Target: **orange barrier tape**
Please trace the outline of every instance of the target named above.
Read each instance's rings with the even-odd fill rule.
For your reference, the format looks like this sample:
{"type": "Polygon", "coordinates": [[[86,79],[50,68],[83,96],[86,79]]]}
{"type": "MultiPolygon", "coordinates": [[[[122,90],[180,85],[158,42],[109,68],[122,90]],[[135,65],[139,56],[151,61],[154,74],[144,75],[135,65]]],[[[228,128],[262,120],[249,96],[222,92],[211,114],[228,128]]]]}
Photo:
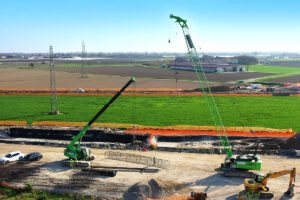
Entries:
{"type": "MultiPolygon", "coordinates": [[[[203,96],[203,94],[201,93],[156,93],[124,93],[121,95],[126,96],[203,96]]],[[[107,96],[114,95],[116,94],[112,92],[100,93],[82,93],[74,92],[71,92],[67,93],[57,93],[57,95],[62,95],[81,96],[107,96]]],[[[44,93],[34,92],[36,93],[30,92],[0,92],[0,95],[51,95],[51,93],[50,92],[44,93]]],[[[272,96],[272,94],[213,94],[213,96],[272,96]]],[[[300,96],[300,95],[296,94],[297,95],[289,95],[292,96],[300,96]]]]}
{"type": "MultiPolygon", "coordinates": [[[[175,91],[173,92],[186,90],[188,89],[178,88],[179,89],[171,88],[135,88],[137,89],[131,88],[127,88],[126,91],[160,91],[164,92],[171,91],[175,91]]],[[[32,92],[41,91],[50,91],[48,92],[52,91],[48,88],[37,89],[31,88],[25,89],[27,88],[0,88],[0,90],[7,91],[34,91],[32,92]]],[[[81,88],[85,91],[118,91],[122,88],[81,88]]],[[[58,88],[55,90],[60,91],[64,91],[66,92],[74,90],[78,90],[78,88],[58,88]]],[[[197,88],[195,88],[190,88],[187,90],[193,90],[197,88]]]]}
{"type": "MultiPolygon", "coordinates": [[[[131,130],[125,130],[126,133],[136,133],[158,135],[166,136],[187,135],[211,135],[218,136],[218,132],[216,131],[215,127],[211,126],[202,126],[182,125],[168,126],[156,127],[139,125],[135,125],[135,130],[132,130],[133,126],[132,124],[112,123],[94,123],[93,126],[102,127],[127,128],[131,130]],[[193,130],[188,130],[183,128],[190,128],[193,130]]],[[[226,132],[228,136],[237,136],[260,137],[291,137],[296,134],[290,129],[277,129],[258,127],[225,127],[226,132]],[[254,130],[254,135],[253,133],[249,130],[254,130]]],[[[84,126],[88,123],[84,122],[66,122],[44,121],[39,122],[32,122],[32,125],[60,126],[84,126]]],[[[27,125],[27,121],[0,121],[0,125],[27,125]]]]}
{"type": "MultiPolygon", "coordinates": [[[[125,130],[125,133],[133,133],[148,134],[164,136],[175,136],[194,135],[203,135],[218,136],[218,132],[216,131],[209,131],[189,130],[166,130],[148,129],[137,129],[133,130],[125,130]]],[[[255,134],[250,133],[252,132],[231,131],[227,131],[227,136],[236,136],[255,137],[292,137],[296,134],[294,133],[287,133],[269,132],[255,132],[255,134]]]]}
{"type": "MultiPolygon", "coordinates": [[[[196,130],[203,131],[216,131],[216,127],[214,126],[204,126],[188,125],[184,125],[162,126],[147,126],[135,124],[134,127],[137,129],[148,129],[169,130],[185,130],[183,131],[191,130],[198,131],[196,130]]],[[[251,130],[255,132],[267,132],[286,133],[293,133],[293,129],[276,129],[272,128],[256,127],[225,127],[226,132],[227,131],[244,132],[251,132],[251,130]]],[[[32,125],[39,125],[58,126],[84,126],[88,123],[86,122],[66,122],[46,121],[41,121],[37,122],[32,122],[32,125]]],[[[103,127],[122,128],[132,129],[133,128],[133,124],[118,123],[95,123],[91,126],[103,127]]]]}
{"type": "MultiPolygon", "coordinates": [[[[86,125],[88,123],[86,122],[65,122],[47,121],[40,121],[36,122],[37,121],[33,122],[32,121],[32,125],[37,125],[54,126],[78,126],[82,127],[86,125]]],[[[120,128],[129,128],[131,129],[133,125],[131,124],[112,123],[93,123],[92,126],[97,127],[103,127],[120,128]]]]}
{"type": "Polygon", "coordinates": [[[27,122],[25,121],[0,121],[0,125],[27,125],[27,122]]]}

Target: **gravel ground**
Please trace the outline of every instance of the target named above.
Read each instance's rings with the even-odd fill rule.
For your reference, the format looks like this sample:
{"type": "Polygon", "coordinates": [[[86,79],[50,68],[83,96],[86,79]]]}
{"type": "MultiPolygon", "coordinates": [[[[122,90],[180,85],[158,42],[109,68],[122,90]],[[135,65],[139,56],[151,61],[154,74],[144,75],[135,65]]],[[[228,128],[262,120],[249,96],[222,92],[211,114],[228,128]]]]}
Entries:
{"type": "MultiPolygon", "coordinates": [[[[93,194],[105,198],[123,198],[125,193],[128,197],[132,196],[128,192],[132,191],[132,185],[144,183],[153,183],[153,179],[164,185],[169,185],[173,183],[174,187],[180,185],[186,185],[178,190],[170,190],[165,194],[170,195],[189,195],[191,191],[207,192],[209,199],[235,199],[237,194],[243,190],[243,179],[239,178],[226,178],[221,174],[214,171],[224,159],[225,155],[183,153],[153,151],[147,152],[131,151],[127,150],[122,153],[135,153],[139,155],[164,159],[169,160],[170,165],[168,169],[162,169],[157,173],[144,173],[123,171],[118,173],[115,177],[86,176],[77,169],[71,169],[61,166],[61,161],[65,158],[63,154],[63,148],[25,145],[5,144],[0,144],[0,156],[4,156],[7,152],[19,150],[25,153],[36,151],[43,153],[43,159],[36,163],[32,164],[38,166],[39,170],[30,170],[28,167],[28,172],[18,178],[19,173],[27,169],[23,167],[21,171],[15,171],[13,177],[9,183],[16,185],[22,185],[26,180],[30,180],[34,186],[42,189],[89,194],[93,194]]],[[[294,167],[300,166],[300,159],[289,158],[280,156],[261,156],[263,161],[263,166],[262,173],[267,173],[271,171],[278,171],[294,167]]],[[[95,165],[135,167],[144,167],[143,165],[126,162],[105,159],[104,154],[106,150],[92,149],[93,154],[97,156],[93,163],[95,165]]],[[[274,199],[284,199],[282,196],[288,186],[289,176],[287,175],[278,178],[269,180],[268,186],[275,195],[274,199]]],[[[300,188],[298,180],[295,187],[295,195],[293,199],[300,199],[300,188]]],[[[300,175],[299,170],[296,175],[300,175]]],[[[17,169],[12,167],[9,169],[17,169]]]]}

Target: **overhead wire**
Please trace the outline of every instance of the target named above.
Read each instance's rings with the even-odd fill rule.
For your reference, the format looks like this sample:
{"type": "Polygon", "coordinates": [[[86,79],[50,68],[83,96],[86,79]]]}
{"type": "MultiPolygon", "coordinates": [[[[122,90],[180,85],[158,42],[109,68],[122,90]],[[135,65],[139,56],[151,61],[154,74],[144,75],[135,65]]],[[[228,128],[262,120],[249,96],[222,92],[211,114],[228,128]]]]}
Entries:
{"type": "MultiPolygon", "coordinates": [[[[237,106],[231,106],[236,110],[236,114],[237,112],[239,116],[237,116],[241,119],[244,119],[240,116],[242,116],[242,114],[240,110],[240,109],[237,108],[237,106]]],[[[205,54],[203,48],[202,49],[196,41],[196,45],[197,45],[201,55],[202,55],[202,59],[203,58],[205,54]]],[[[237,105],[237,103],[231,95],[228,95],[228,97],[232,105],[237,105]]],[[[226,85],[221,83],[224,81],[221,80],[218,72],[214,73],[214,74],[218,81],[220,83],[224,86],[226,85]]],[[[246,126],[244,122],[242,121],[240,121],[240,122],[243,128],[244,127],[246,126]]],[[[209,64],[212,64],[210,59],[208,59],[209,64]]],[[[220,105],[220,100],[219,103],[220,105]]],[[[252,133],[252,130],[251,131],[252,133]]]]}

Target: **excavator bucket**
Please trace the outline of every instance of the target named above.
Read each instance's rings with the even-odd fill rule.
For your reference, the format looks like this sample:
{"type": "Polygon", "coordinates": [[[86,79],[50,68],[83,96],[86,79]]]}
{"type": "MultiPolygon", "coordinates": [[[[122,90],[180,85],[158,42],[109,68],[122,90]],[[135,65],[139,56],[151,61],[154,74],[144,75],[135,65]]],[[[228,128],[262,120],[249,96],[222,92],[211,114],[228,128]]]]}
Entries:
{"type": "Polygon", "coordinates": [[[294,195],[294,186],[295,186],[293,183],[292,186],[283,194],[287,197],[292,198],[294,195]]]}

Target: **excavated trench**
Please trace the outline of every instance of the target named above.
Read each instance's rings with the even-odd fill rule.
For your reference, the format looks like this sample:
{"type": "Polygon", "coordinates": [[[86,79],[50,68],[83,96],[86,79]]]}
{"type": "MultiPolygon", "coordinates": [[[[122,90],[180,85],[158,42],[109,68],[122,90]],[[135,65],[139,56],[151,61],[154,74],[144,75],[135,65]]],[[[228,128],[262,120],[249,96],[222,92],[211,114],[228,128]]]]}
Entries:
{"type": "MultiPolygon", "coordinates": [[[[82,127],[70,127],[38,126],[15,126],[0,130],[0,142],[5,143],[30,144],[37,145],[60,146],[65,147],[82,129],[82,127]]],[[[136,144],[143,144],[147,143],[150,134],[130,134],[118,129],[92,127],[92,128],[88,130],[82,139],[82,143],[86,146],[97,148],[126,149],[134,147],[135,148],[139,147],[132,145],[134,140],[136,144]]],[[[159,146],[158,150],[167,151],[189,152],[200,153],[215,153],[219,154],[224,152],[218,136],[158,136],[158,143],[164,143],[168,146],[159,146]],[[171,147],[167,145],[167,144],[175,143],[179,145],[171,147]],[[201,145],[209,143],[209,146],[201,146],[201,145]]],[[[298,133],[295,137],[289,138],[256,138],[232,136],[228,137],[234,151],[238,152],[249,147],[252,147],[251,151],[253,151],[253,147],[255,143],[259,143],[258,152],[260,154],[278,154],[293,155],[295,149],[300,149],[300,138],[298,133]]]]}
{"type": "MultiPolygon", "coordinates": [[[[52,129],[32,128],[10,128],[8,135],[15,138],[28,138],[45,139],[60,140],[64,140],[71,141],[74,136],[78,135],[81,129],[60,129],[56,128],[52,129]]],[[[127,134],[120,130],[104,129],[95,129],[93,130],[88,130],[82,139],[83,142],[101,142],[126,143],[130,143],[134,140],[134,135],[130,134],[127,134]]],[[[149,136],[148,134],[136,134],[135,136],[135,140],[142,141],[146,141],[149,136]]]]}

